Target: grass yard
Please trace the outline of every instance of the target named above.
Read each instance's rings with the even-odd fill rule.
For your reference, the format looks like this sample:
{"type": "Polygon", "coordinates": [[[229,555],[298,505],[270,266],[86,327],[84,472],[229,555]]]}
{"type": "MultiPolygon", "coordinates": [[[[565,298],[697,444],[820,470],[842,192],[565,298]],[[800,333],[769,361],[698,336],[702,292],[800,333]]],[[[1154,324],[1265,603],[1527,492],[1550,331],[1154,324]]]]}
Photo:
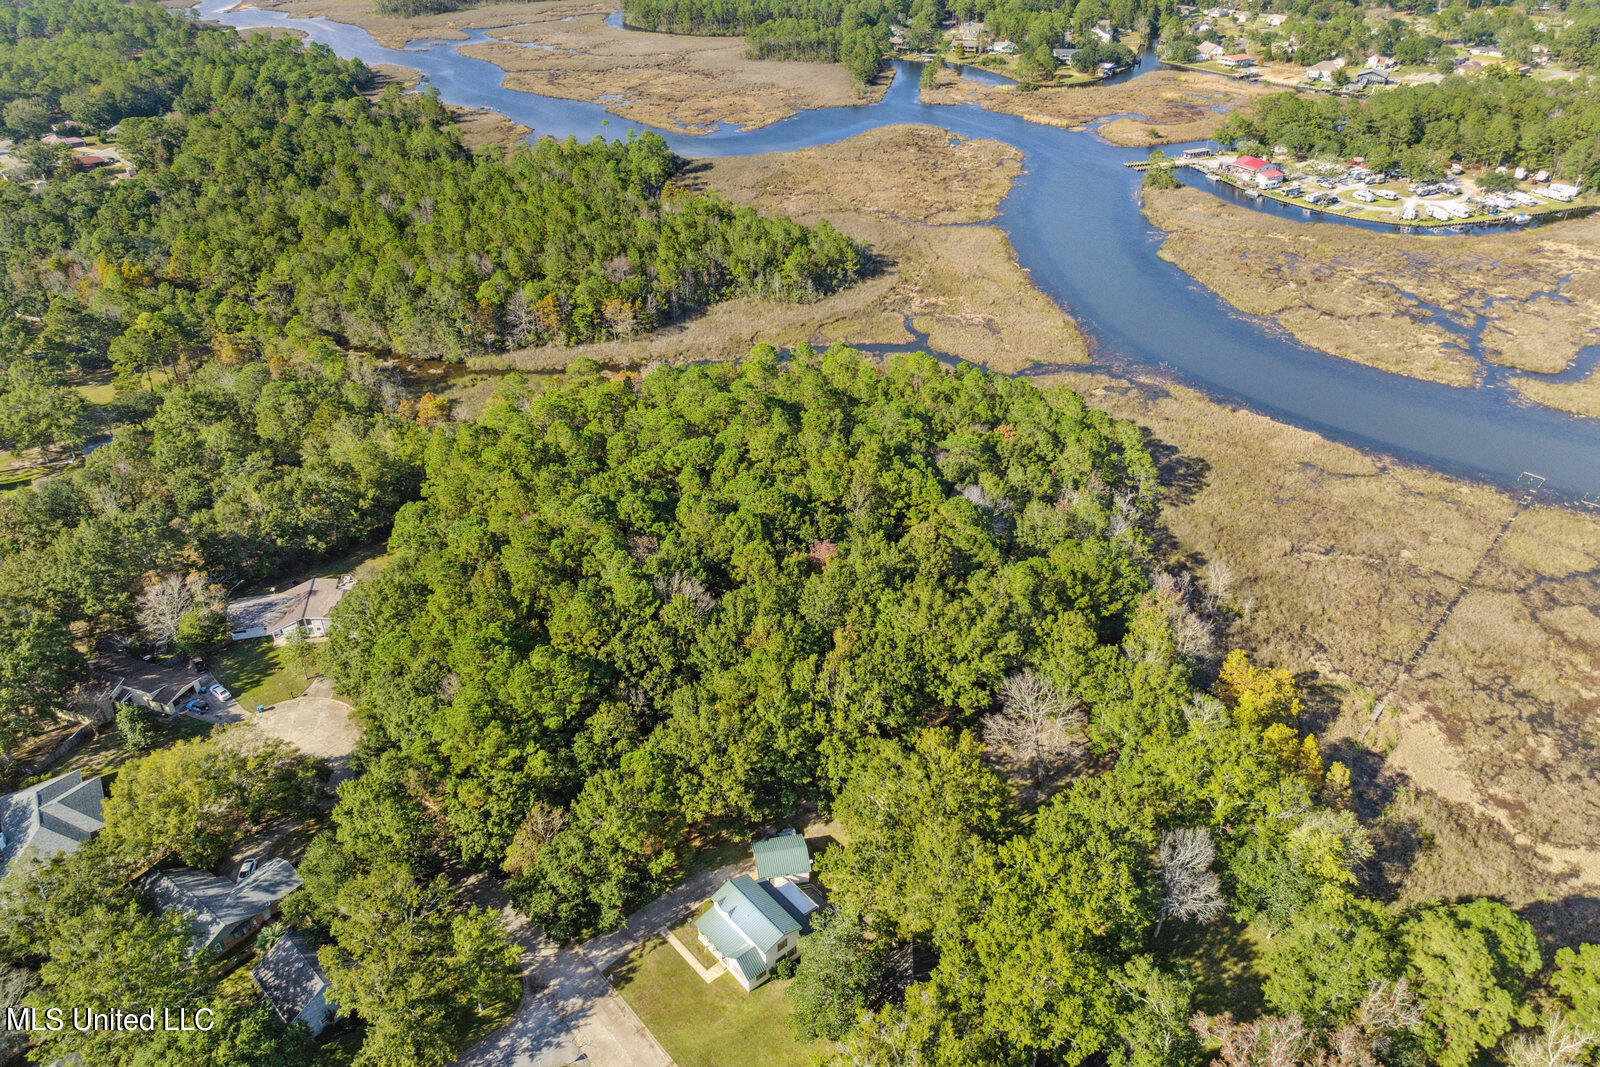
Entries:
{"type": "Polygon", "coordinates": [[[789,981],[771,981],[748,994],[726,973],[707,985],[663,938],[655,938],[631,956],[610,975],[616,989],[681,1067],[714,1067],[728,1062],[730,1049],[738,1049],[737,1060],[748,1067],[781,1067],[806,1062],[826,1051],[826,1042],[803,1044],[794,1037],[787,1024],[791,1006],[786,993],[789,981]]]}
{"type": "Polygon", "coordinates": [[[292,665],[288,646],[276,646],[268,637],[235,642],[209,658],[212,673],[234,696],[241,706],[249,710],[261,705],[269,706],[302,695],[311,680],[292,665]]]}
{"type": "MultiPolygon", "coordinates": [[[[86,779],[111,772],[125,762],[144,754],[130,750],[123,742],[122,736],[113,722],[101,728],[97,736],[85,742],[59,762],[52,765],[23,784],[30,785],[76,770],[81,771],[86,779]]],[[[206,735],[214,728],[211,724],[186,716],[177,716],[165,725],[156,747],[163,747],[181,740],[188,740],[206,735]]]]}

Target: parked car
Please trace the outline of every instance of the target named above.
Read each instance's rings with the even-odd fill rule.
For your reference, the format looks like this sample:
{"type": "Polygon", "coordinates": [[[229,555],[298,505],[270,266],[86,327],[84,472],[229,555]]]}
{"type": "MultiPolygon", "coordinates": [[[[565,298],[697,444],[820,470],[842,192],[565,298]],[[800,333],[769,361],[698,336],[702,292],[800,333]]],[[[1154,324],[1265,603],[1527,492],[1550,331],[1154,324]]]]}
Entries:
{"type": "Polygon", "coordinates": [[[183,706],[184,710],[191,713],[198,712],[204,712],[210,709],[208,703],[203,697],[197,697],[186,702],[183,706]]]}
{"type": "Polygon", "coordinates": [[[258,864],[257,858],[253,857],[248,857],[242,863],[236,877],[236,884],[242,883],[256,868],[258,864]]]}
{"type": "Polygon", "coordinates": [[[202,657],[196,656],[191,659],[190,668],[194,673],[199,674],[205,673],[208,669],[207,661],[202,657]]]}
{"type": "Polygon", "coordinates": [[[231,693],[220,684],[214,684],[209,687],[209,693],[221,702],[226,703],[232,699],[231,693]]]}

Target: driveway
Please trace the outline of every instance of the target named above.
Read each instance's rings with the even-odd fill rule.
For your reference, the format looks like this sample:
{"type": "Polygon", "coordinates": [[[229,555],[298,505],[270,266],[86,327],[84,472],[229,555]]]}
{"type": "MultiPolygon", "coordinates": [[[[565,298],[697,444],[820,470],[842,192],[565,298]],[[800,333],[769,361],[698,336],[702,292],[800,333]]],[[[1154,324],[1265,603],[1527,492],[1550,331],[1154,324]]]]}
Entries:
{"type": "Polygon", "coordinates": [[[350,716],[352,710],[349,705],[332,697],[331,683],[321,677],[313,682],[304,695],[275,704],[265,712],[248,716],[253,730],[265,736],[287,741],[307,755],[327,760],[334,771],[330,785],[335,786],[348,776],[348,759],[360,738],[361,730],[350,716]]]}
{"type": "Polygon", "coordinates": [[[754,873],[753,859],[747,858],[718,868],[700,872],[656,900],[632,914],[621,928],[598,936],[580,946],[580,950],[599,971],[608,970],[627,957],[639,946],[682,922],[725,881],[741,873],[754,873]]]}
{"type": "MultiPolygon", "coordinates": [[[[523,997],[515,1015],[504,1028],[480,1042],[457,1061],[458,1067],[559,1067],[579,1063],[608,1067],[672,1067],[673,1061],[631,1009],[581,951],[556,945],[507,905],[502,904],[502,919],[522,947],[523,997]]],[[[474,895],[485,904],[504,897],[486,880],[474,895]]]]}

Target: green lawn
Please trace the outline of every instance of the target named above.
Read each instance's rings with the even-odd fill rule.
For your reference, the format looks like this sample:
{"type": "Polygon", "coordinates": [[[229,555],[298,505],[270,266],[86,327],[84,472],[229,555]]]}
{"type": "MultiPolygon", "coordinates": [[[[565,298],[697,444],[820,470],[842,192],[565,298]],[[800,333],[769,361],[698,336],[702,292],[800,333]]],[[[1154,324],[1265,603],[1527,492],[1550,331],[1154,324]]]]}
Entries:
{"type": "Polygon", "coordinates": [[[291,666],[288,646],[275,646],[269,637],[235,642],[209,658],[211,672],[233,695],[242,707],[252,710],[259,705],[269,706],[302,695],[311,680],[291,666]]]}
{"type": "MultiPolygon", "coordinates": [[[[114,770],[123,763],[144,754],[129,750],[123,743],[122,736],[113,723],[101,728],[98,736],[84,743],[59,762],[50,766],[25,785],[29,785],[76,770],[81,771],[86,779],[102,775],[114,770]]],[[[186,716],[177,716],[165,725],[157,747],[163,747],[174,742],[207,735],[213,728],[211,724],[186,716]]]]}
{"type": "Polygon", "coordinates": [[[808,1062],[828,1049],[826,1042],[803,1044],[792,1035],[787,1023],[791,1008],[786,992],[790,981],[771,981],[748,994],[726,973],[707,985],[663,938],[652,939],[611,974],[614,986],[680,1067],[715,1067],[729,1062],[731,1049],[742,1067],[781,1067],[808,1062]]]}

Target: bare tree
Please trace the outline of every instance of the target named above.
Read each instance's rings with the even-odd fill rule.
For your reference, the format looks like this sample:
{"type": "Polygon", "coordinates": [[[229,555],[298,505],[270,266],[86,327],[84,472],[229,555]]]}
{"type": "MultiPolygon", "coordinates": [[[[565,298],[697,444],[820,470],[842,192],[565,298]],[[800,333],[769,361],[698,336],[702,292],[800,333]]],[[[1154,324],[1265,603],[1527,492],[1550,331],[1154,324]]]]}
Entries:
{"type": "Polygon", "coordinates": [[[687,600],[696,617],[702,617],[710,613],[717,605],[717,598],[698,578],[675,570],[670,576],[655,579],[654,589],[663,601],[669,602],[676,597],[681,596],[687,600]]]}
{"type": "Polygon", "coordinates": [[[1577,1067],[1583,1060],[1585,1053],[1596,1044],[1597,1034],[1570,1022],[1564,1015],[1554,1014],[1546,1018],[1540,1030],[1514,1038],[1506,1047],[1507,1062],[1514,1067],[1577,1067]]]}
{"type": "Polygon", "coordinates": [[[1349,1021],[1328,1035],[1329,1053],[1319,1061],[1327,1067],[1380,1067],[1386,1054],[1392,1050],[1394,1035],[1403,1031],[1417,1029],[1422,1019],[1421,1006],[1410,990],[1407,979],[1402,978],[1394,982],[1375,981],[1349,1021]]]}
{"type": "Polygon", "coordinates": [[[180,620],[195,607],[209,604],[217,598],[208,591],[204,579],[196,574],[185,576],[170,573],[150,585],[138,598],[137,617],[141,629],[152,642],[161,647],[171,646],[175,638],[180,620]]]}
{"type": "Polygon", "coordinates": [[[1196,693],[1190,699],[1183,709],[1187,721],[1191,727],[1196,727],[1228,722],[1227,708],[1221,701],[1208,694],[1196,693]]]}
{"type": "Polygon", "coordinates": [[[1231,1067],[1297,1067],[1316,1062],[1313,1039],[1299,1015],[1268,1017],[1248,1023],[1237,1022],[1227,1014],[1214,1018],[1198,1014],[1191,1021],[1191,1027],[1203,1040],[1218,1044],[1215,1062],[1231,1067]]]}
{"type": "Polygon", "coordinates": [[[1001,709],[984,717],[982,731],[985,743],[998,753],[1020,766],[1029,767],[1032,782],[1037,784],[1045,768],[1079,760],[1083,753],[1082,734],[1086,719],[1080,703],[1049,680],[1029,670],[1009,676],[1001,688],[1001,709]]]}
{"type": "Polygon", "coordinates": [[[1208,830],[1202,827],[1171,830],[1163,836],[1158,852],[1158,862],[1163,883],[1163,898],[1155,936],[1159,938],[1162,924],[1169,918],[1207,923],[1219,916],[1225,906],[1219,878],[1211,868],[1215,858],[1215,848],[1208,830]]]}

